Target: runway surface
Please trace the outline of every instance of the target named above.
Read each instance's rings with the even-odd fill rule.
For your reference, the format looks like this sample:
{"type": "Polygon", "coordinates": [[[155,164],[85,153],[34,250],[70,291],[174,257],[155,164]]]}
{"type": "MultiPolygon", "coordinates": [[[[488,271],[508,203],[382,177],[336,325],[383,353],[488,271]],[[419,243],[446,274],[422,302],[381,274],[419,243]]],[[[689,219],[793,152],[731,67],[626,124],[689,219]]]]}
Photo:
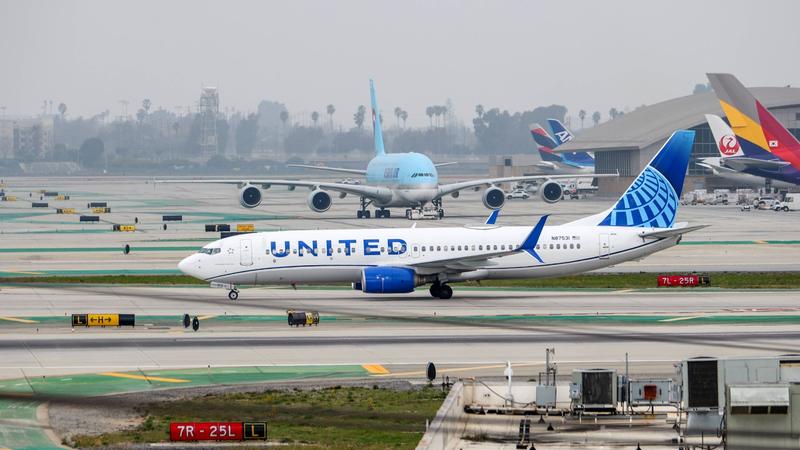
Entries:
{"type": "Polygon", "coordinates": [[[700,290],[568,290],[564,291],[461,289],[452,300],[435,300],[422,293],[406,296],[372,297],[348,290],[245,289],[237,302],[229,301],[222,290],[199,287],[64,286],[48,287],[13,286],[2,288],[4,317],[0,322],[0,377],[33,376],[108,371],[160,370],[174,368],[312,365],[382,365],[390,374],[419,373],[429,360],[463,375],[498,375],[497,365],[509,360],[521,366],[522,373],[535,375],[541,368],[545,348],[555,347],[561,367],[622,366],[626,351],[633,362],[647,372],[671,375],[673,362],[692,356],[758,355],[800,353],[800,291],[700,290]],[[137,328],[71,329],[68,322],[70,313],[107,313],[137,313],[137,328]],[[322,320],[318,327],[290,328],[285,321],[286,309],[319,310],[322,320]],[[179,320],[185,312],[202,318],[200,331],[184,330],[179,320]]]}

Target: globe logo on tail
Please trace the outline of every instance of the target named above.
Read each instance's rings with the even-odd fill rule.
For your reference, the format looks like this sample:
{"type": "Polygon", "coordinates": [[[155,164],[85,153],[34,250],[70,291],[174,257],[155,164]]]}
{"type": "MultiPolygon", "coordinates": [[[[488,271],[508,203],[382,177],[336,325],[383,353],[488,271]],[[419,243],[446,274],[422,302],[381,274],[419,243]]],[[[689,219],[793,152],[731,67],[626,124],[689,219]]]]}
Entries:
{"type": "Polygon", "coordinates": [[[719,146],[720,151],[725,155],[730,156],[735,154],[739,152],[740,148],[738,141],[734,135],[725,135],[720,139],[719,146]]]}
{"type": "Polygon", "coordinates": [[[599,225],[612,226],[629,226],[666,228],[673,226],[678,206],[678,196],[667,179],[657,170],[652,167],[648,166],[639,176],[608,215],[599,225]]]}

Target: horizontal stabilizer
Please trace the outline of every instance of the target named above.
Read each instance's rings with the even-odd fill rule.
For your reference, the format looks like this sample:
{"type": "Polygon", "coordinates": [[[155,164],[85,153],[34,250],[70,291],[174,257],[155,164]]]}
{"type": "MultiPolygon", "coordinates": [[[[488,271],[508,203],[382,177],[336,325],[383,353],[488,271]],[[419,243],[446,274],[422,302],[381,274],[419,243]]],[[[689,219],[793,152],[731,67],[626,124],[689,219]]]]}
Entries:
{"type": "Polygon", "coordinates": [[[746,169],[754,169],[771,170],[776,171],[790,165],[790,162],[774,159],[768,160],[755,158],[741,157],[732,157],[728,158],[722,158],[721,161],[724,165],[738,171],[742,171],[746,169]]]}
{"type": "Polygon", "coordinates": [[[708,227],[710,225],[698,225],[696,226],[688,226],[680,228],[675,228],[646,233],[648,232],[639,233],[639,236],[643,238],[666,238],[678,236],[694,231],[704,228],[708,227]]]}
{"type": "Polygon", "coordinates": [[[445,162],[441,163],[435,163],[434,166],[438,168],[438,167],[442,167],[446,166],[455,165],[459,163],[457,162],[445,162]]]}

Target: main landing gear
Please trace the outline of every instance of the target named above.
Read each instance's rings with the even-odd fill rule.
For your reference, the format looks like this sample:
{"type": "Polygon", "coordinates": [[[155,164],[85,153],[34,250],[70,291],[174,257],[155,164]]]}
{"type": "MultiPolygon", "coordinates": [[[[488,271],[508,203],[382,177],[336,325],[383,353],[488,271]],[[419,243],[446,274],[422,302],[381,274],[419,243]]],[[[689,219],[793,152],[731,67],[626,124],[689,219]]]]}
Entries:
{"type": "MultiPolygon", "coordinates": [[[[367,209],[372,202],[372,200],[369,200],[364,197],[360,197],[360,208],[357,212],[357,219],[370,219],[372,213],[367,209]]],[[[382,207],[380,209],[376,209],[374,217],[377,218],[391,218],[391,211],[382,207]]]]}
{"type": "Polygon", "coordinates": [[[430,289],[430,293],[432,297],[436,297],[442,299],[449,299],[453,296],[453,291],[451,287],[447,284],[442,284],[437,281],[431,285],[430,289]]]}
{"type": "Polygon", "coordinates": [[[237,300],[238,298],[239,292],[238,290],[234,288],[235,289],[230,290],[228,294],[229,299],[232,300],[237,300]]]}

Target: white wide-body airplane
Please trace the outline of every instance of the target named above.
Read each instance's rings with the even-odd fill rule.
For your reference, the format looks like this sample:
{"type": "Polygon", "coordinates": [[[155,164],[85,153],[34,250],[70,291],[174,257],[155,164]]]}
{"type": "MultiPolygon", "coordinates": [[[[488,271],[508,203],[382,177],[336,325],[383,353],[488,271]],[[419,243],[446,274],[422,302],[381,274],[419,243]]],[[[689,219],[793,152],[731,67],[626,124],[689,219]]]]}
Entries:
{"type": "MultiPolygon", "coordinates": [[[[344,168],[302,165],[291,165],[295,167],[301,167],[364,176],[367,182],[361,184],[308,180],[266,179],[233,180],[229,179],[171,180],[156,180],[157,183],[202,183],[234,185],[238,187],[238,199],[241,206],[247,208],[255,208],[261,205],[264,196],[262,192],[275,186],[284,186],[291,190],[300,187],[310,189],[306,204],[311,210],[320,213],[329,210],[333,202],[332,192],[342,199],[351,194],[360,198],[360,207],[356,214],[357,218],[371,218],[370,206],[375,207],[374,218],[390,218],[392,208],[404,208],[406,218],[412,218],[411,209],[420,209],[428,205],[435,207],[440,218],[444,217],[443,198],[448,195],[456,199],[462,190],[483,190],[482,201],[487,209],[500,209],[504,204],[507,196],[501,185],[506,183],[529,182],[535,181],[540,184],[539,192],[543,201],[553,203],[562,199],[563,189],[558,180],[575,178],[570,175],[535,175],[477,179],[440,185],[437,168],[451,163],[434,164],[427,155],[419,153],[389,153],[385,151],[378,105],[373,81],[370,85],[375,157],[370,160],[365,170],[344,168]]],[[[612,177],[617,175],[600,174],[595,177],[612,177]]]]}
{"type": "Polygon", "coordinates": [[[395,294],[413,292],[416,287],[429,284],[432,297],[450,298],[454,292],[448,283],[469,280],[550,277],[580,273],[641,258],[677,244],[683,234],[703,227],[674,224],[694,136],[694,131],[676,131],[613,207],[601,213],[559,226],[545,226],[546,215],[533,226],[496,226],[496,210],[485,225],[425,229],[413,227],[409,228],[281,231],[237,235],[213,242],[181,261],[178,267],[184,273],[230,290],[229,298],[238,298],[237,285],[338,283],[351,282],[354,288],[369,294],[395,294]]]}

